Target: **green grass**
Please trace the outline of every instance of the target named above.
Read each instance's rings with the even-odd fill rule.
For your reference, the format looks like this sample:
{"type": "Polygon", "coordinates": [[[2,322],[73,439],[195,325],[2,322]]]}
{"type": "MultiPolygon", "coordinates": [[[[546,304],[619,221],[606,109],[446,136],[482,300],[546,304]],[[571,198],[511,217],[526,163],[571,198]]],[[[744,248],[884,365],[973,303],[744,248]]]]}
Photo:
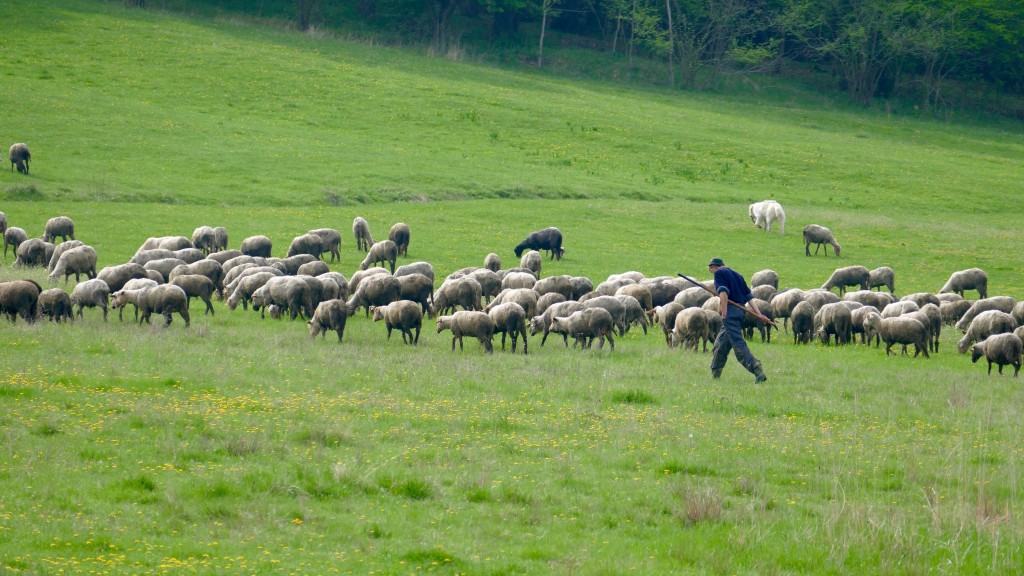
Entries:
{"type": "MultiPolygon", "coordinates": [[[[418,348],[406,346],[360,314],[350,320],[341,346],[332,335],[311,342],[302,322],[264,320],[216,301],[213,318],[194,309],[190,329],[177,318],[168,329],[102,320],[94,309],[72,325],[5,323],[0,328],[0,568],[9,573],[221,574],[336,573],[561,574],[1021,573],[1024,537],[1019,490],[1023,447],[1018,380],[993,376],[953,350],[958,334],[947,328],[940,353],[928,360],[886,355],[876,348],[795,346],[785,337],[750,344],[771,378],[760,387],[731,360],[720,381],[708,377],[709,355],[667,349],[660,332],[617,337],[615,352],[566,350],[558,339],[531,343],[529,356],[484,352],[475,341],[460,352],[427,321],[418,348]]],[[[978,265],[990,273],[990,293],[1024,297],[1019,221],[1020,125],[936,124],[841,109],[794,94],[696,95],[574,83],[264,29],[123,9],[119,2],[14,2],[1,24],[4,51],[0,87],[4,139],[29,142],[34,158],[29,178],[0,169],[0,210],[34,236],[57,213],[75,218],[78,238],[97,248],[101,266],[124,262],[149,235],[189,234],[197,225],[225,225],[234,248],[246,235],[267,234],[281,256],[292,237],[325,225],[343,231],[342,262],[331,267],[350,276],[360,260],[347,231],[354,216],[366,217],[378,238],[397,220],[413,229],[408,260],[430,260],[441,276],[497,252],[512,266],[512,247],[532,230],[555,224],[566,234],[567,258],[544,262],[543,274],[606,275],[636,269],[650,276],[683,272],[702,277],[712,254],[747,274],[772,267],[786,286],[818,287],[838,265],[893,266],[899,293],[937,290],[952,271],[978,265]],[[831,227],[844,247],[843,258],[805,257],[798,230],[811,221],[831,227]],[[785,204],[787,235],[755,231],[746,215],[746,203],[772,196],[785,204]]],[[[11,268],[6,257],[0,278],[46,278],[41,271],[11,268]]]]}

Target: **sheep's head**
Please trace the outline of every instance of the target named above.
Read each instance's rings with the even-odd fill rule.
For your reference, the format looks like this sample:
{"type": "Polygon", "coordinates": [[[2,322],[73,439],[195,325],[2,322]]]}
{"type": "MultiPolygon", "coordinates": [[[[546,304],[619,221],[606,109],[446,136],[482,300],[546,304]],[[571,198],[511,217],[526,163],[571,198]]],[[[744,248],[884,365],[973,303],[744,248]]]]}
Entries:
{"type": "Polygon", "coordinates": [[[384,318],[385,306],[370,306],[370,312],[374,322],[380,321],[384,318]]]}
{"type": "Polygon", "coordinates": [[[985,353],[983,343],[977,343],[972,347],[971,358],[972,363],[976,363],[985,353]]]}

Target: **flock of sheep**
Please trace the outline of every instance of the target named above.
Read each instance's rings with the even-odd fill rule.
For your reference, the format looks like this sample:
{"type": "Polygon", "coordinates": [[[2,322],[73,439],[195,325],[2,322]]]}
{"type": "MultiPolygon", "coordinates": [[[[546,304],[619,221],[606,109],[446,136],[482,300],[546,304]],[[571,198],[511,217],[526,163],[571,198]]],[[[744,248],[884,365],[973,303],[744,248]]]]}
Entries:
{"type": "MultiPolygon", "coordinates": [[[[225,300],[230,310],[251,308],[262,315],[307,319],[310,337],[336,332],[341,343],[348,318],[361,310],[385,326],[389,337],[397,329],[406,343],[417,344],[425,317],[436,317],[436,332],[451,331],[453,348],[467,336],[475,338],[491,353],[493,337],[501,333],[503,350],[508,337],[514,353],[522,339],[522,353],[528,353],[528,337],[542,334],[541,346],[552,331],[586,348],[596,339],[600,348],[634,327],[660,326],[668,346],[706,350],[723,324],[708,282],[700,287],[679,277],[649,277],[635,271],[612,275],[598,284],[583,276],[541,276],[544,250],[551,261],[564,255],[561,232],[555,227],[534,232],[514,248],[519,266],[503,268],[498,254],[487,254],[480,266],[470,266],[451,273],[436,286],[434,266],[423,261],[397,266],[399,256],[407,255],[411,231],[404,222],[393,225],[386,240],[374,242],[367,220],[357,216],[352,227],[357,249],[366,255],[351,278],[330,270],[323,258],[340,261],[341,233],[331,228],[314,229],[293,239],[284,258],[271,257],[272,242],[265,235],[245,238],[236,249],[229,249],[227,229],[201,225],[191,236],[150,237],[128,262],[96,270],[97,251],[75,238],[74,222],[64,215],[49,219],[40,238],[29,238],[23,229],[8,226],[6,215],[0,213],[5,259],[9,248],[14,248],[16,266],[46,266],[50,283],[77,281],[70,294],[61,288],[44,289],[31,279],[0,282],[0,313],[33,321],[42,316],[57,323],[82,317],[85,308],[115,309],[121,318],[130,304],[139,323],[150,321],[152,313],[163,315],[167,326],[175,313],[190,325],[189,304],[194,297],[204,302],[204,314],[214,314],[213,297],[225,300]]],[[[749,278],[759,309],[791,331],[795,343],[849,344],[858,333],[863,344],[885,342],[888,355],[894,345],[915,346],[915,356],[936,353],[943,325],[953,324],[964,333],[957,350],[996,365],[1020,367],[1024,333],[1024,304],[1006,296],[988,297],[986,272],[975,268],[954,273],[938,293],[915,293],[896,299],[893,269],[848,266],[837,269],[820,288],[779,290],[779,274],[768,269],[749,278]],[[978,301],[962,298],[966,290],[978,291],[978,301]]],[[[784,211],[775,201],[750,205],[751,221],[768,231],[774,223],[784,232],[784,211]]],[[[811,226],[804,230],[806,254],[811,243],[829,244],[838,256],[840,247],[826,228],[811,226]]],[[[745,327],[748,339],[756,331],[770,343],[771,328],[749,314],[745,327]]]]}

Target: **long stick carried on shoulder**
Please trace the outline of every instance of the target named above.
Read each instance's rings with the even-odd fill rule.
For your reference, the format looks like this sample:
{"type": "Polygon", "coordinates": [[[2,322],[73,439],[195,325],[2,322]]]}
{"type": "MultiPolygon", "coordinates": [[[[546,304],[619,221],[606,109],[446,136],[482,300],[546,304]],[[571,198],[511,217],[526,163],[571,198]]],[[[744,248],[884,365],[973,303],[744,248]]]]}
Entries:
{"type": "MultiPolygon", "coordinates": [[[[715,292],[702,283],[681,273],[677,273],[677,275],[697,287],[702,288],[714,296],[719,297],[715,292]]],[[[727,298],[727,303],[741,309],[750,314],[756,317],[759,316],[754,311],[746,306],[727,298]]],[[[778,329],[777,324],[771,319],[761,314],[760,316],[764,317],[770,325],[778,329]]]]}

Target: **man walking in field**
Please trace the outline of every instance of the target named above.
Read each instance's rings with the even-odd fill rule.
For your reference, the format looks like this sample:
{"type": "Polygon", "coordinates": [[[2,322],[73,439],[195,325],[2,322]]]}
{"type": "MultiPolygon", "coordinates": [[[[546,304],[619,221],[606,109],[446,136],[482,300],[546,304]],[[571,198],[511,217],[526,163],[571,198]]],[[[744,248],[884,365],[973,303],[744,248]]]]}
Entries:
{"type": "Polygon", "coordinates": [[[717,335],[714,343],[711,369],[713,378],[719,378],[728,357],[730,350],[734,351],[737,361],[755,376],[755,384],[768,380],[760,363],[752,354],[743,338],[741,325],[746,312],[744,308],[729,305],[730,300],[742,306],[750,305],[750,309],[763,322],[770,323],[769,319],[763,315],[752,300],[753,296],[743,276],[737,272],[725,266],[722,259],[717,257],[710,260],[709,269],[714,275],[715,292],[719,295],[719,311],[723,319],[723,327],[717,335]]]}

